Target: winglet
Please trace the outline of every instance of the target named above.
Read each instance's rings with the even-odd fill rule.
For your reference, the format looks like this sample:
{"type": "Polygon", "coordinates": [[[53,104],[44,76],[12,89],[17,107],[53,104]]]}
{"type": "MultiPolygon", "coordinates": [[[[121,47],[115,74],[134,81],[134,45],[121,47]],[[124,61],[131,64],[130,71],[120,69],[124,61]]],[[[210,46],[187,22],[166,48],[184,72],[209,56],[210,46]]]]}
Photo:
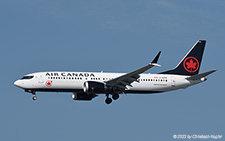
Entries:
{"type": "Polygon", "coordinates": [[[152,63],[157,64],[157,62],[161,53],[161,51],[159,51],[159,52],[152,62],[150,63],[154,64],[152,63]]]}

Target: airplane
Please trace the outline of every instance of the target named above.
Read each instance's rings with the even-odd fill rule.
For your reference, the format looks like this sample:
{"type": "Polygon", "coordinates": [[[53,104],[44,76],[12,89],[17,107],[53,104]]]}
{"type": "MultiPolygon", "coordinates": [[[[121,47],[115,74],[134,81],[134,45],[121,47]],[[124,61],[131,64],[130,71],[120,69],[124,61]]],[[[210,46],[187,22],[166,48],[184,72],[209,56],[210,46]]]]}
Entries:
{"type": "Polygon", "coordinates": [[[94,98],[100,94],[106,94],[105,104],[110,104],[112,100],[117,100],[120,94],[149,94],[166,92],[179,89],[184,89],[190,86],[198,84],[207,80],[206,76],[216,71],[214,70],[199,74],[199,71],[206,42],[205,40],[198,40],[196,43],[174,69],[173,69],[156,74],[152,74],[142,73],[155,66],[161,66],[157,64],[161,51],[155,57],[152,62],[143,67],[129,73],[116,73],[94,72],[60,72],[56,71],[40,72],[33,73],[26,75],[20,79],[14,82],[14,85],[34,95],[33,100],[37,100],[36,92],[72,92],[72,100],[85,101],[90,101],[94,98]]]}

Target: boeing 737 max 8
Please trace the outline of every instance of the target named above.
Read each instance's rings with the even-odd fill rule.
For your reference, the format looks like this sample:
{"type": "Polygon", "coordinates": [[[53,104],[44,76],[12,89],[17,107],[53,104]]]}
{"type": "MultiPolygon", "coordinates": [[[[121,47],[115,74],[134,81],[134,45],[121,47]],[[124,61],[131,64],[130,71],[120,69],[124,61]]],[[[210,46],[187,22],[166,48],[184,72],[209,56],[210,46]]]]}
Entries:
{"type": "Polygon", "coordinates": [[[37,91],[48,92],[72,92],[72,98],[75,100],[91,100],[100,94],[105,94],[106,98],[105,102],[109,104],[114,100],[118,99],[120,94],[128,93],[145,94],[158,93],[165,92],[173,90],[186,88],[193,85],[206,81],[206,76],[216,71],[214,70],[199,74],[199,71],[206,41],[200,39],[191,49],[187,54],[174,69],[156,74],[142,74],[146,71],[154,66],[161,66],[157,64],[161,52],[159,52],[152,62],[145,66],[132,72],[128,73],[107,73],[99,72],[101,73],[91,72],[41,72],[33,73],[26,75],[22,78],[14,82],[14,85],[25,90],[25,91],[33,94],[33,100],[37,100],[36,93],[37,91]],[[111,94],[112,100],[110,97],[111,94]]]}

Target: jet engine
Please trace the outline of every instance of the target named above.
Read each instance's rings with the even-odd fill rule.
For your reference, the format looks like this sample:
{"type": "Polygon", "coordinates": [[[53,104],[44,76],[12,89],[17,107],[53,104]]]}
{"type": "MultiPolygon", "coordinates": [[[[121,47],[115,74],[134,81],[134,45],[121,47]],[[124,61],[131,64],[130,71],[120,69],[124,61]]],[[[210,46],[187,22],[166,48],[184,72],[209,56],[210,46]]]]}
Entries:
{"type": "Polygon", "coordinates": [[[85,100],[89,101],[93,99],[93,98],[97,96],[96,94],[92,94],[82,93],[75,93],[75,91],[72,95],[73,100],[85,100]]]}
{"type": "Polygon", "coordinates": [[[104,93],[105,92],[107,88],[105,84],[100,82],[91,81],[87,81],[83,83],[85,84],[84,85],[83,89],[85,93],[104,93]]]}

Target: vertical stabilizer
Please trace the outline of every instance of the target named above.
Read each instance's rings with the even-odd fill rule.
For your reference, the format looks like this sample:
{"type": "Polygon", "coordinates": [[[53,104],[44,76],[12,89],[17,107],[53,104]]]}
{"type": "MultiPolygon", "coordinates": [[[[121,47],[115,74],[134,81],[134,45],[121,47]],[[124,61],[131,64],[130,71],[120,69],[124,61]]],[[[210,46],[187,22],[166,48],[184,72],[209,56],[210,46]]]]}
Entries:
{"type": "Polygon", "coordinates": [[[174,69],[167,71],[159,73],[162,74],[171,74],[186,75],[190,75],[190,76],[198,74],[199,72],[200,67],[204,50],[206,42],[205,40],[199,40],[191,49],[186,55],[179,63],[174,69]]]}

